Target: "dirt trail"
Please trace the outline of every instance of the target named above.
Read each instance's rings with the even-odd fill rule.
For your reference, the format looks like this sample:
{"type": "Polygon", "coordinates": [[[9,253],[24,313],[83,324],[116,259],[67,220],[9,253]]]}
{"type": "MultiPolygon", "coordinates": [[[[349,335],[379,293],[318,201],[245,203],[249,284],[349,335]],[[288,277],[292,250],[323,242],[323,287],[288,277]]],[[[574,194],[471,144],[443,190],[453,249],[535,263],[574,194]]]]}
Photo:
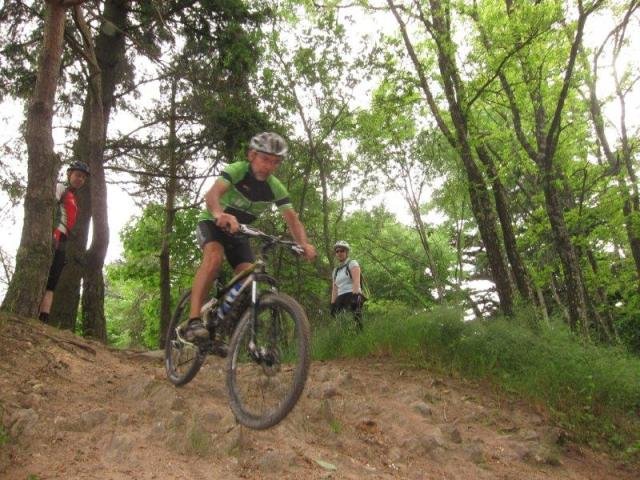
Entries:
{"type": "Polygon", "coordinates": [[[178,390],[165,380],[162,362],[157,358],[114,351],[37,323],[10,319],[0,333],[0,410],[5,436],[0,435],[0,479],[305,479],[627,479],[638,478],[637,473],[602,454],[574,445],[566,435],[529,407],[512,403],[475,385],[438,376],[385,360],[314,362],[307,387],[297,407],[278,427],[260,433],[237,425],[227,405],[222,360],[211,357],[193,382],[178,390]]]}

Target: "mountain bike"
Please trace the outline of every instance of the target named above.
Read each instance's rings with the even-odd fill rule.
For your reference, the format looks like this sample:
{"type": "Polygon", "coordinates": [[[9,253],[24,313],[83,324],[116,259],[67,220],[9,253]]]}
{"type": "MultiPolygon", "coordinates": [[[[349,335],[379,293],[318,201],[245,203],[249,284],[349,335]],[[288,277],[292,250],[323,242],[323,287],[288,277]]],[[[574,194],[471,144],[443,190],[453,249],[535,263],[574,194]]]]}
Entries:
{"type": "Polygon", "coordinates": [[[280,246],[300,256],[305,251],[294,242],[270,235],[241,223],[238,234],[255,238],[263,242],[255,263],[236,275],[223,287],[217,286],[216,291],[201,309],[202,319],[209,331],[209,339],[191,342],[184,340],[182,332],[189,319],[190,290],[181,297],[168,328],[165,350],[165,366],[168,379],[176,386],[185,385],[196,376],[208,354],[226,357],[226,381],[230,406],[239,423],[254,429],[265,429],[277,424],[291,411],[302,393],[308,374],[310,362],[310,327],[305,311],[295,299],[277,290],[277,280],[267,273],[267,255],[272,248],[280,246]]]}

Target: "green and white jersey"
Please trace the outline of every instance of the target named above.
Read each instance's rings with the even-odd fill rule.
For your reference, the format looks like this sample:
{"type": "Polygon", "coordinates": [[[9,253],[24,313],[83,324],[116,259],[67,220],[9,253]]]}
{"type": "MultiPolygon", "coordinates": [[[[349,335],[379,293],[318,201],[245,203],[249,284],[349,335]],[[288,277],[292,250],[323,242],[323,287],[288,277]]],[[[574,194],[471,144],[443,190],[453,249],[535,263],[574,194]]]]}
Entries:
{"type": "MultiPolygon", "coordinates": [[[[281,211],[293,207],[290,200],[288,191],[284,186],[274,175],[270,175],[265,181],[258,180],[253,174],[248,161],[240,161],[228,165],[222,172],[219,178],[231,186],[221,197],[220,202],[225,212],[234,215],[240,223],[248,224],[254,221],[261,213],[270,208],[275,204],[281,211]]],[[[199,220],[213,220],[214,218],[206,208],[199,220]]]]}

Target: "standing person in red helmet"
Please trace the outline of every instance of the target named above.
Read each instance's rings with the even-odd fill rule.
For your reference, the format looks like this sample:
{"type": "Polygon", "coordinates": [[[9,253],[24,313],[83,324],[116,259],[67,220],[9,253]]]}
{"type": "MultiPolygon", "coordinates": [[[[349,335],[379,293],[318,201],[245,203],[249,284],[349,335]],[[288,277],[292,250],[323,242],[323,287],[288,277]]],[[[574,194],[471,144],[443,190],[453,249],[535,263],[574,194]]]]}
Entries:
{"type": "Polygon", "coordinates": [[[84,162],[76,161],[71,163],[67,169],[67,183],[57,183],[56,191],[57,206],[52,239],[54,252],[53,260],[50,269],[45,293],[40,305],[39,319],[45,323],[48,323],[54,292],[65,263],[65,247],[68,236],[76,222],[78,210],[75,193],[84,185],[89,175],[89,167],[84,162]]]}

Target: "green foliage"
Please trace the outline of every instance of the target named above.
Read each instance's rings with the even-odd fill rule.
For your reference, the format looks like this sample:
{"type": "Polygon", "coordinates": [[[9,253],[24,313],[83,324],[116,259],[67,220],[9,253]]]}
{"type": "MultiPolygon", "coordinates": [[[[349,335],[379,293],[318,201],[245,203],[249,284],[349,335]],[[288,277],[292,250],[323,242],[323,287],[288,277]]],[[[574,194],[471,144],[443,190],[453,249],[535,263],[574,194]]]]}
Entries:
{"type": "Polygon", "coordinates": [[[0,447],[3,446],[8,443],[10,438],[8,433],[1,424],[0,426],[0,447]]]}
{"type": "Polygon", "coordinates": [[[38,53],[39,38],[42,34],[41,27],[38,27],[39,17],[44,15],[45,4],[41,4],[28,6],[22,2],[4,2],[0,9],[0,48],[3,60],[0,64],[0,101],[9,96],[24,98],[28,98],[33,90],[36,79],[36,64],[38,53]]]}
{"type": "Polygon", "coordinates": [[[329,425],[331,429],[334,434],[340,434],[343,428],[343,427],[342,423],[338,420],[334,418],[330,420],[329,425]]]}
{"type": "Polygon", "coordinates": [[[105,311],[107,319],[107,325],[108,343],[120,348],[139,347],[156,348],[157,344],[159,322],[158,318],[159,304],[157,289],[147,288],[144,283],[133,280],[124,281],[110,283],[105,303],[105,311]]]}
{"type": "MultiPolygon", "coordinates": [[[[622,349],[581,343],[562,323],[555,321],[545,328],[529,312],[521,312],[516,320],[497,319],[486,321],[463,322],[459,311],[447,309],[436,309],[428,313],[412,311],[401,305],[387,305],[384,309],[367,311],[364,332],[359,333],[351,327],[347,318],[340,321],[329,321],[314,332],[313,356],[317,359],[376,356],[389,356],[440,370],[446,373],[491,381],[506,391],[546,405],[559,423],[571,431],[582,441],[604,443],[620,451],[636,444],[640,438],[640,422],[636,416],[640,404],[640,360],[622,349]]],[[[638,452],[630,447],[631,454],[638,452]]]]}
{"type": "MultiPolygon", "coordinates": [[[[432,292],[435,287],[433,277],[425,272],[429,265],[420,244],[420,240],[414,229],[399,222],[392,214],[380,207],[369,212],[360,210],[344,218],[336,230],[335,239],[347,239],[351,246],[350,256],[360,263],[375,302],[382,301],[402,302],[408,305],[428,306],[433,302],[432,292]]],[[[433,234],[431,238],[433,252],[438,269],[443,272],[448,271],[455,257],[448,243],[448,236],[442,232],[433,234]]]]}
{"type": "MultiPolygon", "coordinates": [[[[121,234],[124,248],[123,261],[107,266],[107,282],[105,305],[109,342],[120,347],[141,346],[156,349],[159,336],[160,298],[159,287],[160,277],[159,255],[161,247],[164,210],[160,206],[151,204],[143,212],[140,218],[132,220],[121,234]]],[[[195,228],[200,211],[196,209],[180,210],[176,216],[174,230],[169,239],[171,262],[171,280],[173,304],[175,304],[180,294],[189,287],[200,259],[200,250],[195,241],[195,228]]]]}
{"type": "Polygon", "coordinates": [[[187,434],[187,452],[194,455],[203,456],[210,452],[213,446],[212,441],[208,433],[198,424],[194,422],[187,434]]]}

